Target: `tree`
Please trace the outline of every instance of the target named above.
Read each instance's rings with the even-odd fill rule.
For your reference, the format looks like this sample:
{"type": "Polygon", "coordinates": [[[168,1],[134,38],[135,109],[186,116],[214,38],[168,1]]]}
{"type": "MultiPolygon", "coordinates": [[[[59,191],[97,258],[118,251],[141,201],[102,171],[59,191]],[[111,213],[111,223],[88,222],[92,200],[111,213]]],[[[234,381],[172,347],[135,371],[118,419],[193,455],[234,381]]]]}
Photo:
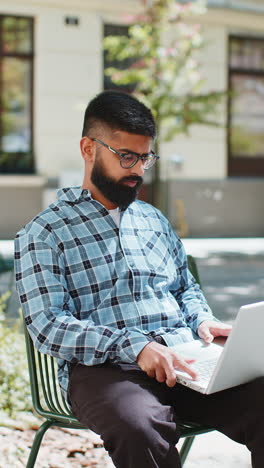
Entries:
{"type": "MultiPolygon", "coordinates": [[[[131,63],[127,68],[111,67],[106,68],[105,72],[117,86],[134,84],[134,94],[152,109],[157,124],[158,136],[155,145],[155,151],[159,154],[159,141],[169,141],[180,133],[188,133],[190,126],[194,124],[213,125],[219,125],[214,116],[217,106],[221,101],[224,93],[220,91],[201,92],[204,83],[199,72],[199,65],[197,54],[203,46],[203,42],[199,24],[194,24],[193,19],[206,12],[204,2],[200,0],[183,4],[174,0],[139,0],[143,7],[142,13],[128,19],[130,24],[127,36],[109,36],[104,39],[104,46],[109,61],[131,63]]],[[[160,208],[164,208],[164,202],[161,189],[159,167],[155,165],[154,180],[155,189],[153,203],[160,208]]]]}

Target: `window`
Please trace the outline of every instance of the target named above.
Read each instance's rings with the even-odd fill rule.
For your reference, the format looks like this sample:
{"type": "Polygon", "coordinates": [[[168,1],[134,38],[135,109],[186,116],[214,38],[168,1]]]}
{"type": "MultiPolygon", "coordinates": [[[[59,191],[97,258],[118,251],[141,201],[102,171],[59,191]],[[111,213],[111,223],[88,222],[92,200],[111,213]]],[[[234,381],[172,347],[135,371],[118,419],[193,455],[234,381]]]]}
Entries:
{"type": "Polygon", "coordinates": [[[229,175],[234,176],[264,176],[264,39],[231,36],[229,43],[229,88],[231,92],[229,100],[229,135],[228,139],[229,165],[229,175]]]}
{"type": "MultiPolygon", "coordinates": [[[[104,37],[110,36],[127,36],[129,27],[124,25],[120,25],[104,24],[104,37]]],[[[110,61],[107,57],[107,53],[104,51],[104,69],[111,67],[115,67],[121,69],[119,70],[125,69],[132,65],[135,60],[131,59],[127,59],[122,61],[114,60],[110,61]]],[[[104,90],[117,89],[131,93],[135,90],[135,85],[132,84],[128,85],[117,85],[111,81],[111,77],[104,74],[104,90]]]]}
{"type": "Polygon", "coordinates": [[[31,173],[34,171],[33,154],[33,137],[32,133],[33,107],[33,36],[33,19],[26,17],[8,16],[0,15],[0,173],[31,173]]]}

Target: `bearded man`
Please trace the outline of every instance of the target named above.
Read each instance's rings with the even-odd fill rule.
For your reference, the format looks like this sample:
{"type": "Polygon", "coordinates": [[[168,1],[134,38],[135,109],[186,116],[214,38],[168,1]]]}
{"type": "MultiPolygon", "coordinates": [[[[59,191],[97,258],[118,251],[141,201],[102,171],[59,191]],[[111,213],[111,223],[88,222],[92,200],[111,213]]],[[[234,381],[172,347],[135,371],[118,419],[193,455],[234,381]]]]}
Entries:
{"type": "Polygon", "coordinates": [[[197,376],[192,360],[186,360],[177,351],[177,344],[201,337],[208,343],[216,336],[229,334],[231,327],[215,319],[199,287],[188,270],[186,255],[182,244],[165,217],[154,207],[137,199],[144,171],[151,168],[160,157],[151,149],[157,132],[150,109],[130,95],[117,91],[108,91],[98,95],[89,103],[85,113],[83,130],[80,146],[85,165],[83,187],[65,188],[59,191],[58,200],[35,218],[18,233],[15,243],[15,262],[17,287],[28,330],[37,349],[58,359],[58,377],[63,394],[68,400],[77,419],[87,427],[100,434],[115,466],[119,468],[179,468],[181,463],[176,445],[180,435],[177,421],[184,419],[214,427],[235,440],[244,444],[251,450],[253,468],[263,468],[264,457],[263,379],[210,395],[203,395],[177,383],[176,369],[186,371],[194,380],[197,376]]]}

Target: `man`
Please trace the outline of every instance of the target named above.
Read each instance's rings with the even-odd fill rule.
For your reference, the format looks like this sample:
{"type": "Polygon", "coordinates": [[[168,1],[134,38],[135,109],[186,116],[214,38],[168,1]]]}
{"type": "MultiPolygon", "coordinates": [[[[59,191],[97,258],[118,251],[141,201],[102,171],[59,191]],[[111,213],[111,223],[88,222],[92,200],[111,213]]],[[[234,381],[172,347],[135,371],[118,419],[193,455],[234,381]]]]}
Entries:
{"type": "Polygon", "coordinates": [[[201,336],[208,343],[216,336],[229,334],[231,327],[215,320],[200,289],[187,269],[186,257],[182,244],[163,215],[153,207],[136,199],[145,169],[149,169],[158,158],[151,149],[156,132],[154,119],[149,109],[130,95],[120,92],[102,92],[90,102],[85,113],[83,132],[80,146],[85,165],[83,188],[69,188],[59,191],[59,200],[41,213],[19,232],[15,242],[15,257],[17,286],[30,335],[39,350],[58,358],[60,385],[76,416],[83,424],[100,434],[117,468],[180,467],[181,463],[175,446],[179,438],[178,420],[182,418],[213,426],[235,440],[247,445],[252,452],[253,468],[262,468],[264,459],[263,378],[252,383],[207,396],[198,393],[176,383],[176,369],[185,370],[193,379],[197,377],[191,361],[184,359],[170,347],[201,336]]]}

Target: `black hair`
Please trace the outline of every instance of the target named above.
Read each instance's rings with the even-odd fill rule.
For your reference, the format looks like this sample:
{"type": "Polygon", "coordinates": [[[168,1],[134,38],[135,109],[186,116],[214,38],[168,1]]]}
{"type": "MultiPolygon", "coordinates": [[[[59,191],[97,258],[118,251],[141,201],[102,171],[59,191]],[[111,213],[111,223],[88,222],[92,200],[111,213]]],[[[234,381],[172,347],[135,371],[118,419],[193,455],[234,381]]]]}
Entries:
{"type": "Polygon", "coordinates": [[[84,117],[82,136],[94,136],[91,131],[96,129],[102,125],[106,125],[112,130],[119,130],[134,134],[149,136],[155,139],[156,133],[156,125],[151,111],[141,102],[131,95],[121,91],[109,90],[101,93],[91,100],[86,109],[84,117]]]}

